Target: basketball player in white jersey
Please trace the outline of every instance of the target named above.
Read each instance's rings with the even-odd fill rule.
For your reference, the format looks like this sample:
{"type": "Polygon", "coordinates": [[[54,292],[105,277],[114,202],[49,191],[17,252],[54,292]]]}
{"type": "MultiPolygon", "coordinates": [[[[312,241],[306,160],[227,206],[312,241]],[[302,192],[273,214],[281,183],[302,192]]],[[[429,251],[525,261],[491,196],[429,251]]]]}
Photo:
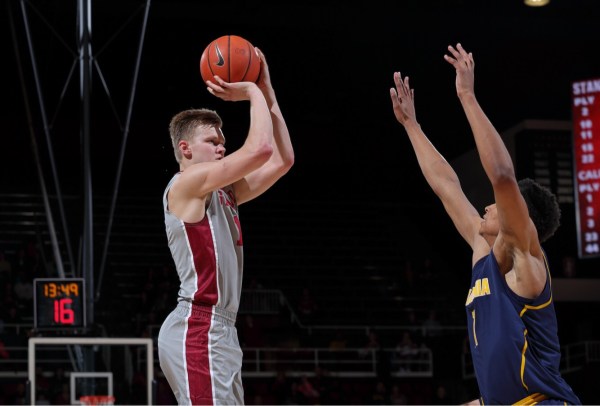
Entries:
{"type": "Polygon", "coordinates": [[[249,101],[250,124],[248,133],[242,147],[225,156],[225,138],[221,129],[223,121],[215,111],[204,109],[185,110],[175,115],[170,122],[169,129],[176,158],[181,169],[171,180],[165,190],[163,198],[166,230],[169,245],[180,280],[177,306],[167,317],[160,330],[158,340],[160,366],[180,405],[244,404],[244,393],[241,378],[242,354],[235,327],[235,322],[241,296],[243,267],[243,238],[238,213],[238,206],[255,198],[267,190],[290,169],[294,162],[294,154],[287,127],[281,112],[271,83],[269,71],[264,55],[257,49],[261,59],[261,74],[256,84],[251,82],[227,83],[216,77],[216,83],[207,81],[208,92],[226,101],[249,101]]]}

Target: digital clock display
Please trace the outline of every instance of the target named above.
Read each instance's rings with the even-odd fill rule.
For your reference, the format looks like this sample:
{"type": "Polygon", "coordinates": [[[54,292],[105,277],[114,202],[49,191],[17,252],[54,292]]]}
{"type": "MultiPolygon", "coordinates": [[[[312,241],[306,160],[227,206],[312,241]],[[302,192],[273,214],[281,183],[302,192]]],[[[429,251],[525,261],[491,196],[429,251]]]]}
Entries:
{"type": "Polygon", "coordinates": [[[85,310],[85,297],[84,280],[81,278],[36,278],[34,281],[34,307],[35,311],[34,318],[36,328],[76,328],[85,327],[86,323],[85,310]]]}

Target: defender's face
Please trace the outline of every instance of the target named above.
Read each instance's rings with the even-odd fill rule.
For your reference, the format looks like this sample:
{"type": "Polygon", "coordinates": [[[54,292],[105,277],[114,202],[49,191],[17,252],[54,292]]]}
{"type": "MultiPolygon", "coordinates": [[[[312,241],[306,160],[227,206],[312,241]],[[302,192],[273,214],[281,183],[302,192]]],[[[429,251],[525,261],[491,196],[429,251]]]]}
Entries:
{"type": "Polygon", "coordinates": [[[499,225],[497,213],[497,207],[495,203],[490,205],[486,206],[484,215],[481,224],[479,233],[483,236],[487,235],[491,235],[495,236],[498,235],[499,229],[499,225]]]}

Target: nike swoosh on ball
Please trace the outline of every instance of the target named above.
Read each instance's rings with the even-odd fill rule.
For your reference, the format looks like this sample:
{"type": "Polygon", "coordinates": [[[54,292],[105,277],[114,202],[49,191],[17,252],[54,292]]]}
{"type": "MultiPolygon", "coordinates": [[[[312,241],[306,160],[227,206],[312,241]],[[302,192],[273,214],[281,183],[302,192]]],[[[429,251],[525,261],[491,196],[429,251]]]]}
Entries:
{"type": "Polygon", "coordinates": [[[220,50],[218,45],[215,46],[215,47],[218,59],[217,63],[216,61],[216,66],[223,66],[225,62],[222,54],[220,50]]]}

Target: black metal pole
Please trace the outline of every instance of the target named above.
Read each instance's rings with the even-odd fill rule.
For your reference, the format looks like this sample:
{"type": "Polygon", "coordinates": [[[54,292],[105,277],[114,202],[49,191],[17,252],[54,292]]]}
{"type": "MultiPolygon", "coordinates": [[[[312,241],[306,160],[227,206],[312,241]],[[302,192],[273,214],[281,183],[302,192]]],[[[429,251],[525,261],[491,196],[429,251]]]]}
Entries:
{"type": "MultiPolygon", "coordinates": [[[[78,31],[80,66],[81,129],[83,187],[83,218],[82,253],[82,270],[86,283],[86,309],[88,325],[94,326],[94,267],[93,244],[93,195],[90,150],[91,92],[92,70],[93,64],[91,46],[91,0],[78,0],[78,31]]],[[[84,347],[83,354],[84,371],[95,371],[95,364],[93,348],[84,347]]]]}
{"type": "Polygon", "coordinates": [[[78,0],[78,30],[80,65],[80,83],[81,117],[82,166],[83,180],[83,205],[82,270],[86,280],[87,302],[87,320],[91,326],[94,322],[94,271],[93,240],[93,199],[92,176],[90,150],[91,152],[90,139],[91,103],[92,56],[91,47],[91,0],[78,0]]]}

